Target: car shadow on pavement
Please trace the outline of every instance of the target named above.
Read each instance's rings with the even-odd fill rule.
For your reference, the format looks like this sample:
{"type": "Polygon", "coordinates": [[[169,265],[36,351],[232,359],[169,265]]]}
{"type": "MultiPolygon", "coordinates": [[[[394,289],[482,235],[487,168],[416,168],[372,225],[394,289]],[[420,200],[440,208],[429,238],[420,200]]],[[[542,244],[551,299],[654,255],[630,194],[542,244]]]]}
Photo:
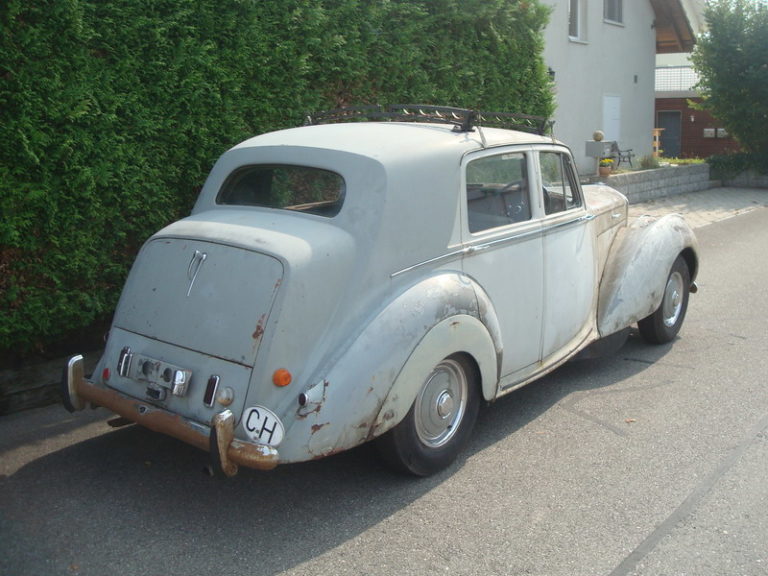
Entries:
{"type": "Polygon", "coordinates": [[[380,465],[370,444],[315,462],[282,466],[268,473],[243,469],[231,479],[207,476],[208,455],[183,443],[136,426],[117,429],[42,456],[0,480],[0,539],[8,551],[0,564],[0,572],[19,574],[48,573],[106,574],[123,564],[132,566],[133,573],[231,573],[258,562],[258,575],[276,574],[317,557],[374,527],[472,465],[470,460],[575,395],[615,385],[662,359],[670,346],[649,347],[633,336],[624,348],[607,358],[572,362],[534,384],[508,395],[483,411],[469,446],[452,467],[434,476],[422,479],[393,474],[380,465]]]}
{"type": "Polygon", "coordinates": [[[104,410],[87,410],[71,414],[67,413],[61,404],[58,411],[52,410],[52,405],[2,416],[4,433],[0,435],[0,458],[6,453],[20,446],[46,442],[51,437],[69,434],[99,421],[105,421],[111,417],[110,413],[104,410]]]}
{"type": "MultiPolygon", "coordinates": [[[[477,449],[484,449],[494,441],[504,438],[526,424],[534,420],[556,405],[570,408],[577,399],[585,394],[604,390],[610,392],[617,391],[616,385],[661,361],[674,344],[652,346],[645,343],[634,329],[626,344],[618,351],[602,357],[584,360],[573,360],[533,383],[503,397],[491,405],[483,412],[472,440],[479,443],[477,449]]],[[[655,386],[656,382],[648,385],[655,386]]]]}

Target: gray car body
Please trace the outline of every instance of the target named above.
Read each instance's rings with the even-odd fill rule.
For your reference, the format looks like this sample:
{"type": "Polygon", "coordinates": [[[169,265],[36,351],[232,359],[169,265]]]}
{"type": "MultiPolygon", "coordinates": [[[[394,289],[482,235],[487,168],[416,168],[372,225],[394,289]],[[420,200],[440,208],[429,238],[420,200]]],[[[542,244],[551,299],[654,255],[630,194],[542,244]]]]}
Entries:
{"type": "MultiPolygon", "coordinates": [[[[257,136],[227,151],[215,165],[190,216],[159,231],[142,248],[123,290],[104,355],[80,395],[144,424],[138,415],[161,414],[169,421],[182,420],[199,438],[186,441],[202,446],[225,410],[235,443],[252,445],[270,456],[270,465],[313,459],[348,449],[385,433],[403,419],[432,367],[453,353],[467,354],[477,367],[483,399],[490,401],[544,375],[600,339],[621,332],[659,307],[672,262],[683,254],[695,279],[698,266],[695,235],[679,216],[628,223],[626,197],[603,185],[578,187],[581,205],[557,217],[546,216],[535,196],[537,174],[532,174],[532,220],[479,235],[467,231],[465,168],[476,155],[519,152],[529,155],[532,169],[539,151],[555,151],[570,158],[568,148],[550,138],[491,128],[460,133],[445,126],[384,122],[303,127],[257,136]],[[542,296],[542,355],[518,367],[513,359],[520,344],[506,335],[527,332],[524,324],[510,332],[508,307],[517,289],[510,284],[508,300],[484,285],[476,271],[479,258],[520,246],[519,262],[537,264],[518,240],[554,238],[563,229],[575,231],[584,249],[583,286],[590,286],[578,324],[558,334],[557,316],[545,313],[554,304],[542,296]],[[307,165],[341,174],[346,186],[343,208],[332,218],[286,210],[219,204],[217,197],[227,177],[242,165],[307,165]],[[183,395],[164,391],[162,400],[147,394],[158,376],[144,374],[149,368],[187,374],[183,395]],[[218,377],[215,402],[203,403],[207,383],[218,377]],[[276,386],[273,375],[284,369],[292,375],[289,385],[276,386]],[[118,369],[127,348],[132,365],[118,369]],[[98,402],[83,391],[98,388],[98,402]]],[[[77,405],[77,373],[70,370],[70,393],[77,405]]],[[[527,282],[523,268],[514,282],[527,282]]],[[[540,274],[555,269],[550,261],[540,274]]],[[[183,437],[165,427],[156,429],[183,437]]]]}

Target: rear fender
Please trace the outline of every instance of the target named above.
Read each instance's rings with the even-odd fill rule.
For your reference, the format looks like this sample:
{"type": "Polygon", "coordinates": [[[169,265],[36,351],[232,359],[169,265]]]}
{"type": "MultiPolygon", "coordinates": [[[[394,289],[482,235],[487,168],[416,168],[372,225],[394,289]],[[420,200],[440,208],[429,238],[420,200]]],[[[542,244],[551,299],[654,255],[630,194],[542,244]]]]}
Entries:
{"type": "Polygon", "coordinates": [[[676,258],[682,254],[688,263],[692,283],[698,272],[697,241],[692,230],[678,213],[656,219],[649,217],[640,218],[619,233],[612,246],[600,284],[597,323],[602,338],[625,328],[654,312],[660,306],[669,272],[676,258]]]}
{"type": "Polygon", "coordinates": [[[474,360],[479,372],[484,399],[490,400],[494,397],[498,381],[497,352],[486,326],[475,317],[466,315],[457,315],[445,319],[433,327],[418,344],[398,376],[379,413],[374,428],[374,435],[378,436],[390,429],[403,420],[417,396],[421,387],[438,363],[448,356],[457,353],[466,353],[474,360]]]}
{"type": "Polygon", "coordinates": [[[357,337],[349,344],[324,377],[319,377],[305,392],[306,404],[297,410],[280,450],[282,462],[304,460],[308,451],[310,457],[319,457],[350,448],[381,434],[399,422],[407,412],[423,379],[422,374],[427,373],[444,357],[457,352],[466,352],[474,358],[483,379],[495,388],[498,378],[496,345],[481,320],[474,283],[467,277],[455,271],[429,277],[410,287],[380,310],[357,337]]]}

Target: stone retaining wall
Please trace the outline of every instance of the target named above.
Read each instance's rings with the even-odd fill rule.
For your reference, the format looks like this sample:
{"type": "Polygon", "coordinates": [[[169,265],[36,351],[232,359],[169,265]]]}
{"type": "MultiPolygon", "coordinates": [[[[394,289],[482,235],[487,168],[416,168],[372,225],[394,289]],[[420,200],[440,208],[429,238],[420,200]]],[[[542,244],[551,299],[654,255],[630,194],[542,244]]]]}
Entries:
{"type": "Polygon", "coordinates": [[[728,186],[748,188],[768,188],[768,174],[760,174],[754,171],[746,171],[732,178],[724,180],[724,185],[728,186]]]}
{"type": "Polygon", "coordinates": [[[650,170],[615,174],[601,179],[608,185],[620,191],[629,198],[630,203],[644,202],[655,198],[709,189],[712,185],[710,181],[710,168],[708,164],[694,164],[696,165],[673,166],[650,170]]]}

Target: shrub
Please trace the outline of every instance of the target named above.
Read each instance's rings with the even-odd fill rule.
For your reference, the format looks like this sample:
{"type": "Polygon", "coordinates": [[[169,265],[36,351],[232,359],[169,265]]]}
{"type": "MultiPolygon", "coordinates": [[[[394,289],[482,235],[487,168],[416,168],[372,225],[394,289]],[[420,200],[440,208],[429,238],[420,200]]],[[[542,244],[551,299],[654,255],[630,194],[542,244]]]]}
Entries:
{"type": "Polygon", "coordinates": [[[647,155],[640,158],[640,165],[641,169],[646,170],[659,168],[659,163],[658,158],[650,155],[647,155]]]}
{"type": "Polygon", "coordinates": [[[756,154],[763,154],[768,147],[768,67],[765,56],[768,52],[768,4],[751,0],[711,0],[707,5],[705,12],[708,30],[698,41],[692,57],[693,64],[700,77],[698,87],[703,98],[700,107],[711,112],[739,142],[746,151],[756,154]]]}
{"type": "Polygon", "coordinates": [[[279,2],[232,0],[112,0],[104,3],[85,0],[6,0],[0,4],[0,309],[0,349],[29,350],[110,316],[135,253],[151,232],[188,213],[212,163],[225,149],[253,134],[299,124],[307,111],[354,103],[422,102],[550,115],[553,108],[551,86],[541,57],[543,28],[549,11],[538,2],[509,0],[388,0],[358,1],[286,0],[279,2]]]}
{"type": "Polygon", "coordinates": [[[718,179],[730,178],[743,172],[750,171],[754,171],[761,174],[768,174],[768,154],[735,153],[737,154],[719,155],[712,156],[708,160],[714,177],[718,179]]]}

